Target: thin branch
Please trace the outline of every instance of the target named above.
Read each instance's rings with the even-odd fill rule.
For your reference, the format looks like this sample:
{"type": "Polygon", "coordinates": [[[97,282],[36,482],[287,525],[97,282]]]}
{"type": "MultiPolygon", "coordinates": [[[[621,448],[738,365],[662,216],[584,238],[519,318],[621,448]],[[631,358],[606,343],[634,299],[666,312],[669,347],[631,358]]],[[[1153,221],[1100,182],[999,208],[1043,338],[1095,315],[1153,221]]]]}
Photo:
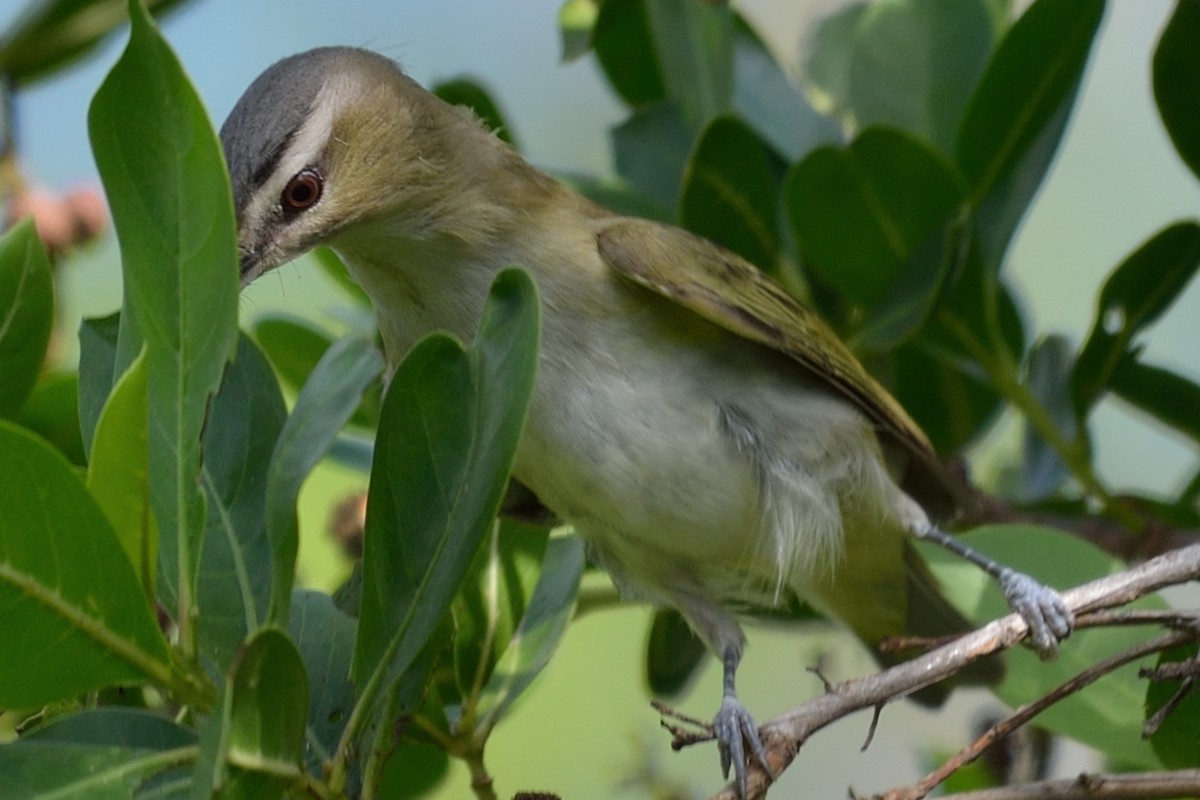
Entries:
{"type": "MultiPolygon", "coordinates": [[[[1019,615],[1010,614],[943,647],[874,675],[841,683],[828,692],[769,722],[760,729],[770,767],[778,775],[789,766],[804,741],[819,729],[858,710],[888,703],[948,678],[972,662],[1019,643],[1027,634],[1027,626],[1019,615]]],[[[1200,577],[1200,545],[1194,545],[1164,555],[1125,571],[1092,582],[1063,593],[1064,602],[1077,615],[1103,608],[1123,605],[1165,586],[1182,583],[1200,577]]],[[[769,785],[768,775],[751,763],[748,773],[749,797],[760,796],[769,785]]],[[[737,790],[728,786],[717,795],[722,800],[734,800],[737,790]]]]}
{"type": "Polygon", "coordinates": [[[891,790],[880,796],[878,800],[920,800],[959,769],[977,758],[989,747],[1010,734],[1052,705],[1086,687],[1105,675],[1130,662],[1192,640],[1193,636],[1190,632],[1176,631],[1139,644],[1089,667],[1036,700],[1024,705],[1011,715],[992,725],[974,742],[918,781],[914,786],[891,790]]]}
{"type": "Polygon", "coordinates": [[[1077,800],[1167,800],[1171,798],[1200,797],[1200,769],[1122,774],[1105,774],[1083,773],[1073,779],[1043,781],[1015,786],[999,787],[956,794],[953,800],[1077,800]]]}

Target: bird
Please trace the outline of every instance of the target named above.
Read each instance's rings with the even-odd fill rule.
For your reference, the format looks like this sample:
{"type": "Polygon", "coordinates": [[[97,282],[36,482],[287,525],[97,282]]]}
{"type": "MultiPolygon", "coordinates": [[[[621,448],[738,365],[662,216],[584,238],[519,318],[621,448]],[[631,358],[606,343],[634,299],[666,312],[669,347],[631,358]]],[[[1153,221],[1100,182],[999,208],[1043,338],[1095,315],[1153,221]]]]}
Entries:
{"type": "Polygon", "coordinates": [[[525,267],[538,286],[543,321],[538,373],[511,475],[573,528],[622,594],[677,610],[723,665],[723,694],[712,724],[725,777],[733,766],[737,792],[746,796],[748,760],[771,772],[754,719],[736,695],[736,674],[746,643],[738,615],[799,598],[847,625],[872,649],[889,635],[963,633],[972,627],[945,599],[912,545],[916,538],[939,542],[987,570],[1029,624],[1032,646],[1051,655],[1073,622],[1058,592],[974,552],[937,526],[960,502],[926,435],[818,316],[743,258],[681,228],[609,212],[534,167],[468,110],[440,100],[383,55],[353,47],[322,47],[285,58],[266,69],[240,97],[220,130],[238,226],[238,252],[241,286],[319,245],[332,247],[373,303],[387,361],[393,367],[421,337],[438,330],[470,340],[493,278],[510,264],[525,267]]]}

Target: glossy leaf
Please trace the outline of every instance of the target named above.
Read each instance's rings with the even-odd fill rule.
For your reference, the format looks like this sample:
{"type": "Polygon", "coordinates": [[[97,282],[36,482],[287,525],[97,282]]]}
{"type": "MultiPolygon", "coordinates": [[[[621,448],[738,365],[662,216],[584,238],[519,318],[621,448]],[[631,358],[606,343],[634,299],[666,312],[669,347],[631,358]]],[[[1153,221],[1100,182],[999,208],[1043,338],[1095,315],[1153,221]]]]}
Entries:
{"type": "Polygon", "coordinates": [[[170,672],[168,650],[132,567],[103,514],[69,463],[60,455],[21,429],[0,421],[0,564],[0,630],[5,630],[6,656],[0,660],[0,708],[34,707],[110,685],[155,679],[164,681],[170,672]]]}
{"type": "Polygon", "coordinates": [[[1007,32],[983,75],[963,117],[955,145],[955,159],[969,187],[971,200],[977,205],[1008,176],[1062,107],[1072,105],[1105,5],[1104,0],[1037,0],[1007,32]]]}
{"type": "Polygon", "coordinates": [[[13,418],[19,411],[36,382],[45,358],[54,316],[54,296],[52,272],[46,248],[37,235],[32,219],[26,219],[0,237],[0,388],[0,418],[13,418]]]}
{"type": "Polygon", "coordinates": [[[418,344],[398,367],[387,394],[377,439],[366,525],[363,594],[352,673],[364,701],[376,706],[383,698],[376,692],[400,679],[438,628],[501,502],[532,389],[537,360],[539,324],[536,290],[527,274],[517,268],[504,271],[494,282],[475,343],[466,352],[451,338],[435,333],[418,344]]]}
{"type": "Polygon", "coordinates": [[[816,111],[804,93],[792,81],[761,39],[741,17],[736,17],[733,49],[733,87],[732,108],[743,121],[788,161],[797,161],[813,149],[822,145],[840,142],[841,136],[838,126],[828,117],[816,111]]]}
{"type": "Polygon", "coordinates": [[[855,25],[846,91],[846,104],[858,126],[887,125],[900,128],[936,146],[944,154],[952,151],[959,122],[991,54],[993,39],[992,24],[982,0],[887,0],[872,4],[855,25]]]}
{"type": "Polygon", "coordinates": [[[269,619],[278,623],[287,619],[299,542],[299,526],[296,514],[296,504],[303,481],[329,449],[338,433],[358,407],[368,386],[378,378],[383,368],[383,359],[379,351],[363,339],[347,338],[333,344],[320,359],[304,386],[271,454],[266,481],[266,532],[270,546],[271,586],[269,619]]]}
{"type": "MultiPolygon", "coordinates": [[[[1200,728],[1195,723],[1200,716],[1200,693],[1193,688],[1170,713],[1149,741],[1164,766],[1170,769],[1194,769],[1200,766],[1200,728]]],[[[1182,689],[1181,680],[1150,681],[1146,689],[1145,708],[1148,716],[1161,710],[1182,689]]],[[[1171,665],[1186,665],[1189,659],[1194,665],[1200,657],[1200,650],[1193,644],[1189,646],[1177,647],[1162,653],[1154,667],[1158,669],[1171,665]]]]}
{"type": "MultiPolygon", "coordinates": [[[[47,0],[43,2],[28,2],[25,11],[10,24],[0,44],[0,72],[20,86],[44,78],[90,51],[109,33],[124,22],[127,16],[125,0],[47,0]]],[[[146,5],[157,15],[183,4],[187,0],[147,0],[146,5]]]]}
{"type": "Polygon", "coordinates": [[[143,352],[116,384],[99,418],[88,467],[87,486],[106,516],[150,601],[154,599],[157,568],[158,533],[150,507],[148,452],[146,362],[143,352]]]}
{"type": "Polygon", "coordinates": [[[1200,177],[1200,111],[1194,99],[1200,95],[1200,54],[1195,45],[1200,38],[1200,0],[1177,0],[1171,17],[1159,40],[1153,59],[1153,85],[1156,104],[1164,125],[1178,153],[1194,174],[1200,177]]]}
{"type": "Polygon", "coordinates": [[[116,707],[90,709],[53,718],[49,722],[21,735],[21,742],[56,743],[78,745],[103,745],[127,748],[163,750],[195,744],[197,736],[194,730],[183,726],[160,714],[145,709],[116,707]]]}
{"type": "Polygon", "coordinates": [[[937,153],[906,134],[891,129],[877,128],[863,132],[847,149],[824,147],[812,152],[790,172],[786,190],[788,216],[807,267],[849,302],[868,309],[880,304],[900,283],[910,280],[903,269],[914,252],[956,214],[963,195],[954,174],[937,153]]]}
{"type": "Polygon", "coordinates": [[[708,650],[681,615],[673,609],[660,609],[654,613],[648,637],[646,659],[646,677],[651,693],[657,697],[670,698],[679,695],[689,685],[703,663],[708,650]]]}
{"type": "Polygon", "coordinates": [[[435,95],[452,104],[469,108],[489,131],[493,131],[502,140],[517,147],[515,136],[496,102],[484,87],[471,80],[461,78],[437,83],[432,90],[435,95]]]}
{"type": "Polygon", "coordinates": [[[476,736],[485,738],[546,665],[558,646],[572,615],[584,564],[584,551],[582,542],[577,536],[552,538],[547,545],[539,579],[518,626],[483,690],[476,708],[477,717],[476,736]]]}
{"type": "Polygon", "coordinates": [[[307,590],[296,592],[292,597],[288,630],[303,660],[308,680],[309,710],[306,728],[306,754],[309,770],[319,774],[323,764],[331,759],[354,704],[354,687],[349,678],[356,628],[354,620],[335,607],[332,599],[324,593],[307,590]]]}
{"type": "Polygon", "coordinates": [[[333,341],[329,333],[315,323],[305,318],[286,313],[268,313],[256,318],[252,326],[255,341],[265,353],[286,387],[297,392],[304,384],[312,370],[333,341]]]}
{"type": "Polygon", "coordinates": [[[612,130],[611,135],[617,172],[631,185],[638,189],[652,202],[664,208],[675,209],[679,199],[682,174],[691,150],[693,138],[678,108],[671,103],[662,103],[638,111],[630,118],[612,130]]]}
{"type": "MultiPolygon", "coordinates": [[[[1061,700],[1038,716],[1039,725],[1095,748],[1127,764],[1150,768],[1160,765],[1150,745],[1140,738],[1145,688],[1136,675],[1139,664],[1131,664],[1101,678],[1080,693],[1061,700]]],[[[1124,569],[1124,565],[1076,536],[1037,526],[995,525],[982,527],[962,537],[963,541],[1014,569],[1024,571],[1056,588],[1068,588],[1124,569]]],[[[1077,631],[1062,645],[1058,659],[1045,663],[1026,648],[1015,648],[1006,655],[1008,667],[1004,682],[994,690],[1003,701],[1014,708],[1037,697],[1091,665],[1144,639],[1145,632],[1133,628],[1106,628],[1077,631]]],[[[994,581],[975,567],[938,548],[922,546],[920,551],[929,561],[951,599],[973,619],[991,619],[1008,614],[1007,606],[994,581]]],[[[1133,609],[1162,609],[1166,605],[1155,595],[1133,603],[1133,609]]]]}
{"type": "Polygon", "coordinates": [[[664,82],[652,40],[644,0],[605,0],[600,6],[592,35],[592,48],[611,86],[624,102],[636,109],[663,101],[666,97],[664,82]]]}
{"type": "Polygon", "coordinates": [[[0,747],[0,768],[6,800],[128,800],[133,797],[144,798],[152,795],[138,792],[157,774],[187,761],[190,748],[184,747],[161,751],[147,748],[129,748],[100,743],[83,745],[74,744],[21,742],[0,747]]]}
{"type": "Polygon", "coordinates": [[[490,677],[497,661],[509,645],[530,602],[546,553],[549,530],[525,525],[501,518],[499,525],[494,526],[476,556],[469,573],[451,608],[454,625],[453,652],[457,695],[472,704],[477,694],[490,677]]]}
{"type": "Polygon", "coordinates": [[[1193,442],[1200,443],[1200,415],[1196,414],[1200,406],[1200,385],[1170,370],[1142,363],[1129,356],[1120,362],[1112,377],[1111,388],[1118,397],[1150,415],[1157,421],[1167,425],[1190,437],[1193,442]]]}
{"type": "Polygon", "coordinates": [[[160,561],[164,572],[182,582],[180,621],[186,633],[195,614],[195,586],[205,522],[205,507],[200,478],[201,436],[208,404],[235,349],[238,286],[235,223],[222,151],[201,103],[179,63],[136,0],[130,0],[132,25],[129,45],[96,94],[89,113],[89,131],[95,157],[107,193],[121,247],[126,300],[118,346],[118,367],[145,342],[148,367],[151,497],[160,532],[160,561]]]}
{"type": "Polygon", "coordinates": [[[80,355],[79,366],[79,423],[84,444],[90,453],[99,417],[118,375],[114,374],[120,324],[120,312],[104,317],[83,319],[79,332],[80,355]]]}
{"type": "Polygon", "coordinates": [[[668,98],[677,105],[690,129],[699,130],[714,117],[727,111],[730,106],[733,84],[733,13],[726,3],[698,3],[691,0],[648,0],[643,5],[668,98]]]}
{"type": "Polygon", "coordinates": [[[705,128],[692,153],[684,173],[680,206],[681,223],[688,229],[737,253],[764,270],[772,270],[779,256],[778,202],[783,166],[758,136],[736,116],[719,116],[705,128]]]}
{"type": "Polygon", "coordinates": [[[813,28],[806,44],[807,57],[804,66],[804,76],[817,100],[818,108],[845,123],[854,123],[849,108],[849,87],[855,39],[859,27],[871,6],[866,2],[855,2],[848,4],[821,18],[813,28]]]}
{"type": "Polygon", "coordinates": [[[201,756],[191,797],[227,800],[269,800],[282,797],[288,787],[302,771],[303,748],[308,710],[308,683],[303,662],[294,645],[284,632],[268,627],[254,635],[239,653],[225,689],[223,711],[211,717],[201,742],[201,756]]]}
{"type": "Polygon", "coordinates": [[[1200,224],[1187,221],[1176,223],[1157,233],[1126,258],[1107,278],[1101,290],[1091,331],[1081,351],[1071,377],[1077,413],[1082,419],[1109,384],[1118,366],[1134,345],[1137,335],[1166,311],[1192,279],[1200,265],[1200,224]]]}
{"type": "Polygon", "coordinates": [[[209,509],[197,581],[197,596],[203,612],[198,621],[200,651],[225,671],[246,638],[267,622],[271,575],[271,550],[266,531],[265,510],[268,487],[267,467],[286,417],[285,405],[275,377],[263,354],[245,335],[241,335],[236,360],[227,368],[220,389],[212,400],[204,436],[205,459],[201,475],[209,509]]]}
{"type": "MultiPolygon", "coordinates": [[[[1061,335],[1051,335],[1036,343],[1028,354],[1025,383],[1044,409],[1066,441],[1073,441],[1076,434],[1076,421],[1069,389],[1069,382],[1073,353],[1069,341],[1061,335]]],[[[1021,500],[1028,502],[1048,498],[1059,488],[1067,476],[1067,468],[1059,456],[1026,418],[1022,424],[1022,454],[1020,489],[1021,500]]]]}
{"type": "Polygon", "coordinates": [[[941,299],[938,309],[918,334],[903,344],[894,354],[892,390],[896,397],[926,433],[939,453],[954,453],[980,435],[1001,410],[1002,400],[972,351],[960,339],[963,333],[979,341],[990,342],[991,316],[983,310],[990,304],[996,305],[994,317],[999,329],[998,340],[1006,346],[1012,359],[1019,362],[1025,350],[1024,324],[1010,292],[995,276],[987,275],[969,255],[963,275],[948,296],[941,299]],[[998,281],[991,291],[984,288],[985,281],[998,281]]]}
{"type": "Polygon", "coordinates": [[[86,464],[86,451],[81,437],[78,404],[79,383],[77,371],[72,370],[44,373],[26,400],[16,420],[20,425],[36,433],[55,447],[77,465],[86,464]]]}

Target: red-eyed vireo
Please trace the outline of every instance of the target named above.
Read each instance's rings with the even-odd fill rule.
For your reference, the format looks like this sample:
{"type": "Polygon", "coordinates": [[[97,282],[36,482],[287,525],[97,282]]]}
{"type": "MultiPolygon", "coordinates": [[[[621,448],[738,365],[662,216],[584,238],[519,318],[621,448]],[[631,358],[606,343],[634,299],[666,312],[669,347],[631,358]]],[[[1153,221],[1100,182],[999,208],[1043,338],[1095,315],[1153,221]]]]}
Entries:
{"type": "MultiPolygon", "coordinates": [[[[714,723],[726,775],[731,763],[744,794],[746,755],[765,762],[756,727],[734,693],[734,678],[745,640],[733,610],[774,605],[794,594],[846,623],[871,647],[890,635],[954,633],[969,625],[941,596],[911,547],[910,536],[931,538],[961,553],[966,550],[930,522],[952,510],[954,497],[925,435],[816,315],[736,255],[676,227],[614,215],[536,170],[467,112],[427,93],[385,57],[355,48],[321,48],[285,59],[265,71],[241,98],[221,130],[237,211],[242,284],[322,243],[334,248],[373,301],[387,354],[394,364],[423,334],[442,329],[470,340],[494,275],[513,263],[529,269],[541,290],[543,339],[537,382],[513,475],[580,534],[623,592],[678,609],[725,666],[724,699],[714,723]]],[[[1050,653],[1071,628],[1071,616],[1054,591],[972,553],[962,553],[996,576],[1011,603],[1027,617],[1034,646],[1050,653]]]]}

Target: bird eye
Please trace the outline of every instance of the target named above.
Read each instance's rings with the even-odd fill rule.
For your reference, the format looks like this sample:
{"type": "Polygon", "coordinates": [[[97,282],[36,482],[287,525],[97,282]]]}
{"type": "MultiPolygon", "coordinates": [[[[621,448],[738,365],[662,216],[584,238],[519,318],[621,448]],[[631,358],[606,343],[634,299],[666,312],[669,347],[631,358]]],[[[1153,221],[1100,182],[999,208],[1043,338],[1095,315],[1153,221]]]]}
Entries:
{"type": "Polygon", "coordinates": [[[281,193],[281,205],[288,212],[301,212],[311,207],[317,203],[321,196],[323,188],[323,178],[315,169],[305,168],[291,178],[281,193]]]}

